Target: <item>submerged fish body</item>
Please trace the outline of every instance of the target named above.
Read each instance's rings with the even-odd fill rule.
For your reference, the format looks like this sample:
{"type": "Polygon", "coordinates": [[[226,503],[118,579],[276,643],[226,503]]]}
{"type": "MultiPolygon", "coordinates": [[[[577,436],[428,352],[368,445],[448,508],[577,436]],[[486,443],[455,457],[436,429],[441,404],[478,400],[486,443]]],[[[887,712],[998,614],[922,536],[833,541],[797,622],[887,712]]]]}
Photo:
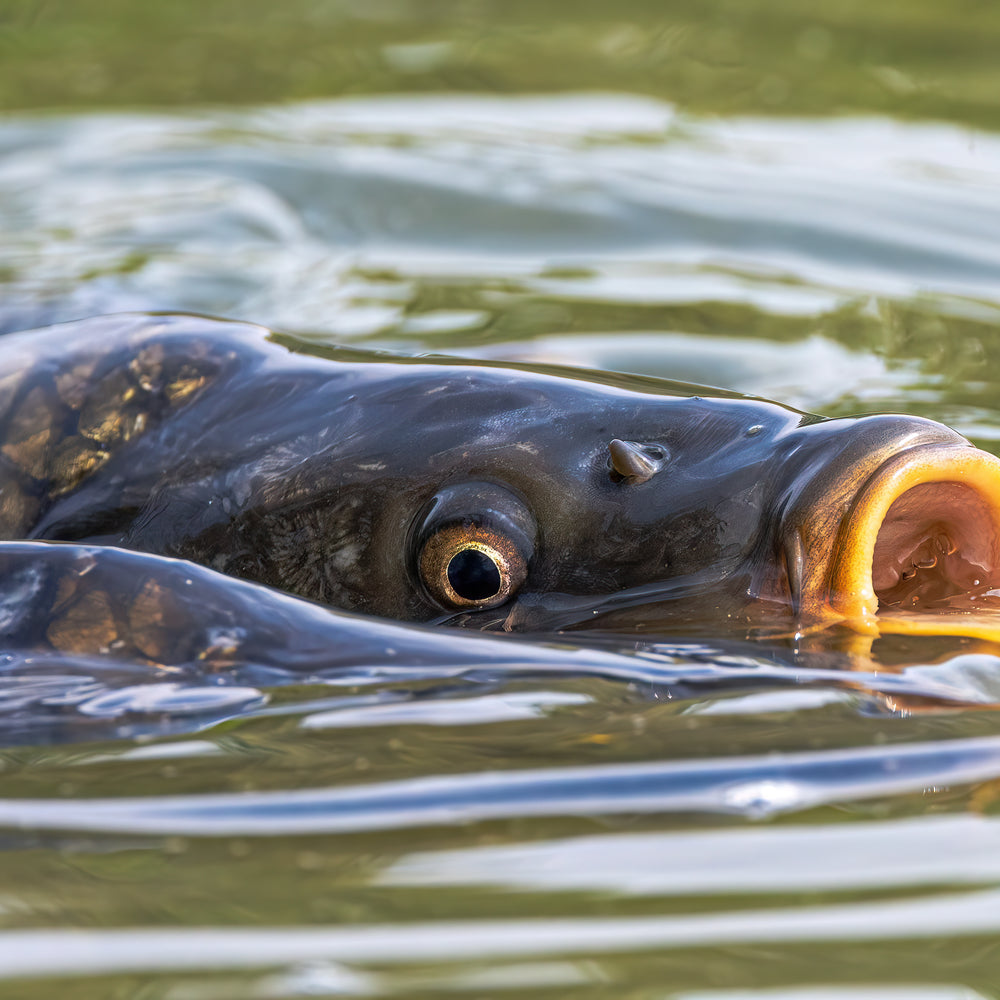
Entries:
{"type": "Polygon", "coordinates": [[[323,358],[296,353],[261,328],[190,317],[107,317],[6,337],[0,364],[0,539],[0,551],[11,561],[0,596],[0,626],[20,644],[85,655],[115,655],[164,664],[235,657],[243,624],[232,608],[193,631],[186,616],[212,606],[205,589],[218,588],[222,607],[234,576],[346,611],[410,622],[451,621],[477,627],[540,631],[584,626],[625,627],[769,622],[787,630],[838,619],[869,629],[879,608],[924,606],[1000,585],[1000,463],[936,422],[902,415],[825,420],[765,401],[650,380],[626,386],[568,371],[558,373],[333,351],[323,358]],[[173,558],[201,564],[198,588],[182,584],[173,558]],[[125,567],[107,546],[149,553],[125,567]],[[72,550],[14,542],[75,542],[72,550]]]}

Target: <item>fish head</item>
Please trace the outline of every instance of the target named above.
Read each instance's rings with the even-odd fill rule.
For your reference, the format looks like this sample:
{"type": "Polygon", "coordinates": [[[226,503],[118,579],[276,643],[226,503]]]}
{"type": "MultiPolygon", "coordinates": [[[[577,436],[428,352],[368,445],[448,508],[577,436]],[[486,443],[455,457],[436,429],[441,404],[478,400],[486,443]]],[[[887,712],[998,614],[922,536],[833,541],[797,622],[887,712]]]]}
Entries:
{"type": "Polygon", "coordinates": [[[49,510],[32,537],[95,542],[178,556],[346,610],[411,621],[449,621],[474,627],[551,630],[556,628],[744,624],[773,618],[784,629],[843,619],[864,630],[875,620],[1000,589],[1000,462],[942,425],[921,418],[897,415],[828,420],[760,399],[664,381],[485,364],[305,358],[267,347],[263,363],[240,341],[227,345],[230,373],[155,429],[137,437],[49,510]]]}
{"type": "Polygon", "coordinates": [[[421,618],[442,616],[469,626],[509,629],[602,627],[765,620],[793,629],[844,619],[860,630],[873,629],[877,614],[919,611],[1000,586],[1000,462],[934,420],[898,415],[825,420],[766,401],[662,386],[649,392],[564,379],[479,371],[463,384],[449,385],[446,419],[425,417],[409,451],[415,456],[411,481],[423,484],[424,496],[406,492],[411,516],[400,512],[390,535],[406,541],[394,570],[407,589],[385,613],[421,618]]]}

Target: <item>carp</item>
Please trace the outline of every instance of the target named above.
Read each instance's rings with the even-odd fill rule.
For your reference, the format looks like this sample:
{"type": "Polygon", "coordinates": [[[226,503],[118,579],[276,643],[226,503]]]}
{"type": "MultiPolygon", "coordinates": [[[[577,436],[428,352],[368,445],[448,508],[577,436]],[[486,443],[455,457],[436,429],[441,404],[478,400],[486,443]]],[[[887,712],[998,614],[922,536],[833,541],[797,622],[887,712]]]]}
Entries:
{"type": "MultiPolygon", "coordinates": [[[[217,587],[233,576],[348,612],[407,622],[442,622],[503,631],[593,627],[770,627],[795,631],[842,621],[863,634],[890,620],[911,629],[918,613],[946,632],[968,627],[957,613],[1000,588],[1000,461],[939,423],[903,414],[825,419],[760,399],[670,382],[480,362],[416,359],[339,348],[304,354],[289,340],[252,325],[187,316],[128,315],[97,318],[3,337],[0,369],[0,546],[17,541],[74,543],[96,554],[108,546],[197,563],[216,572],[217,587]]],[[[148,561],[132,582],[132,607],[112,607],[105,590],[86,596],[86,576],[52,586],[46,641],[102,649],[123,636],[132,617],[156,625],[159,606],[149,595],[166,593],[148,561]]],[[[183,591],[168,598],[183,607],[183,591]]]]}

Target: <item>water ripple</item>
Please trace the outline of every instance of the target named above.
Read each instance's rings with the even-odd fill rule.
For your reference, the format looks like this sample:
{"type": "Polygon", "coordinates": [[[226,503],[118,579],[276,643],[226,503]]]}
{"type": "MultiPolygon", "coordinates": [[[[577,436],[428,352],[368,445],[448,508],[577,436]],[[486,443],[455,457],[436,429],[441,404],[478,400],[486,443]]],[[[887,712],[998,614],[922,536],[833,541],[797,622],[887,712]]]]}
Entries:
{"type": "MultiPolygon", "coordinates": [[[[0,122],[0,266],[12,273],[6,284],[7,324],[47,311],[47,319],[129,307],[199,310],[350,339],[369,336],[420,340],[427,333],[413,310],[422,277],[519,278],[540,293],[620,301],[627,297],[650,304],[702,299],[763,304],[773,312],[808,315],[866,294],[905,298],[930,292],[994,301],[1000,272],[999,228],[1000,140],[953,126],[872,120],[687,120],[668,105],[625,95],[500,98],[464,96],[386,97],[184,115],[97,115],[86,119],[0,122]],[[553,267],[574,269],[576,278],[553,285],[553,267]],[[389,271],[374,282],[358,271],[389,271]]],[[[488,321],[490,311],[466,306],[455,311],[449,330],[488,321]]]]}
{"type": "Polygon", "coordinates": [[[333,927],[180,928],[176,929],[0,931],[0,976],[7,978],[235,968],[256,969],[288,963],[328,961],[357,965],[387,966],[550,956],[608,955],[723,945],[733,946],[807,942],[903,941],[939,938],[944,927],[952,938],[1000,933],[1000,889],[901,900],[673,916],[418,922],[396,925],[333,927]]]}
{"type": "Polygon", "coordinates": [[[637,896],[658,896],[837,891],[894,887],[977,885],[1000,881],[1000,820],[970,815],[946,815],[828,826],[787,825],[688,832],[679,831],[639,834],[617,833],[496,846],[471,846],[453,850],[410,853],[376,874],[377,884],[400,887],[490,886],[536,893],[552,891],[600,892],[637,896]]]}
{"type": "Polygon", "coordinates": [[[863,747],[820,752],[589,766],[429,776],[335,788],[71,801],[15,799],[0,800],[0,825],[20,828],[214,836],[361,832],[523,817],[612,815],[626,813],[727,813],[762,818],[832,803],[935,791],[1000,778],[1000,737],[883,747],[863,747]]]}

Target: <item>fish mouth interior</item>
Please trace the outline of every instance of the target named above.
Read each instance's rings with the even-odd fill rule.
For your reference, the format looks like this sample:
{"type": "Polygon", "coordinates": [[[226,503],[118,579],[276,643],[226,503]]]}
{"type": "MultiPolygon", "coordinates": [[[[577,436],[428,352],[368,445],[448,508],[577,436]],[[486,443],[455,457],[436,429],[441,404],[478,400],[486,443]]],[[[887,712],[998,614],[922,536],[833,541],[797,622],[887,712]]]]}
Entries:
{"type": "Polygon", "coordinates": [[[921,483],[905,491],[892,502],[878,530],[872,561],[872,583],[880,612],[892,609],[912,610],[935,605],[974,591],[983,592],[1000,585],[1000,532],[993,508],[975,489],[961,483],[943,481],[921,483]]]}

